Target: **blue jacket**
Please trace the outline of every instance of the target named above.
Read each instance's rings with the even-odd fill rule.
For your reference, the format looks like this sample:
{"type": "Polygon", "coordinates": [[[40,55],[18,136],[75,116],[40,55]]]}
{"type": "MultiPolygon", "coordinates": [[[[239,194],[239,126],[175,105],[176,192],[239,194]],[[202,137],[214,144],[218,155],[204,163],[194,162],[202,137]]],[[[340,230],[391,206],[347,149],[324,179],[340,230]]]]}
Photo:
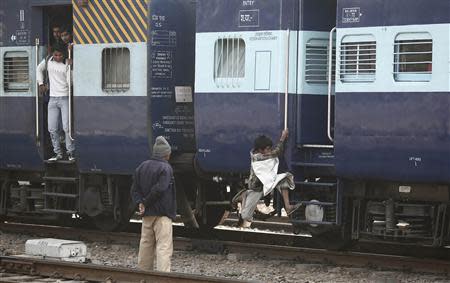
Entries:
{"type": "Polygon", "coordinates": [[[136,204],[143,203],[145,206],[144,216],[166,216],[174,220],[176,216],[176,195],[173,171],[172,167],[166,160],[153,158],[143,162],[135,171],[133,183],[131,189],[131,195],[133,200],[136,204]]]}

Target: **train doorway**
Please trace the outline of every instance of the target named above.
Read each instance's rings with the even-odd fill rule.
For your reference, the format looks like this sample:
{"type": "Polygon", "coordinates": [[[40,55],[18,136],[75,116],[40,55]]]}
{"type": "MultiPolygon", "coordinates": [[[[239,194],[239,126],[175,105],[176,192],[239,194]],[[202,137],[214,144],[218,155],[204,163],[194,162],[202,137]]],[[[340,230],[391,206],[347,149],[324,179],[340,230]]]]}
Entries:
{"type": "MultiPolygon", "coordinates": [[[[62,49],[65,59],[73,58],[71,45],[73,41],[73,13],[72,5],[53,5],[51,6],[43,6],[42,9],[43,18],[42,35],[43,41],[40,47],[40,58],[39,62],[46,61],[48,67],[48,61],[52,59],[53,51],[56,49],[62,49]]],[[[49,115],[48,106],[50,98],[50,89],[42,95],[41,104],[41,131],[42,135],[41,140],[41,147],[43,159],[47,160],[55,155],[53,149],[52,142],[48,128],[49,122],[48,124],[49,115]]],[[[66,155],[66,139],[69,138],[65,133],[62,121],[64,114],[60,108],[57,113],[59,114],[58,131],[60,138],[61,147],[66,155]]],[[[72,104],[69,103],[68,115],[70,120],[69,124],[72,124],[72,104]]],[[[72,72],[68,72],[67,76],[71,76],[72,72]]],[[[48,86],[51,90],[51,85],[48,86]]],[[[71,100],[70,95],[68,100],[71,100]]],[[[68,93],[71,94],[72,90],[68,93]]]]}

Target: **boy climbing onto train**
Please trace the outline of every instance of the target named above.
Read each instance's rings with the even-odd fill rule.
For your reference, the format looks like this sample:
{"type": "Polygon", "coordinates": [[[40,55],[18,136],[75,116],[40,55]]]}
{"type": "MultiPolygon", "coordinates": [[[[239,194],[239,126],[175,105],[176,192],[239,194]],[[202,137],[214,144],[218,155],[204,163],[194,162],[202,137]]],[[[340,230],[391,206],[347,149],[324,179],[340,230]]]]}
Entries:
{"type": "Polygon", "coordinates": [[[289,190],[295,189],[295,185],[293,179],[293,175],[289,172],[278,174],[279,157],[283,156],[285,144],[289,133],[286,128],[282,133],[278,143],[273,149],[273,143],[271,139],[264,135],[257,137],[254,142],[254,146],[250,153],[251,161],[250,175],[248,181],[248,189],[240,191],[233,199],[233,204],[241,201],[240,220],[240,227],[249,228],[251,224],[255,210],[259,201],[264,196],[268,196],[275,188],[281,193],[287,215],[289,216],[301,206],[301,204],[291,205],[289,198],[289,190]]]}

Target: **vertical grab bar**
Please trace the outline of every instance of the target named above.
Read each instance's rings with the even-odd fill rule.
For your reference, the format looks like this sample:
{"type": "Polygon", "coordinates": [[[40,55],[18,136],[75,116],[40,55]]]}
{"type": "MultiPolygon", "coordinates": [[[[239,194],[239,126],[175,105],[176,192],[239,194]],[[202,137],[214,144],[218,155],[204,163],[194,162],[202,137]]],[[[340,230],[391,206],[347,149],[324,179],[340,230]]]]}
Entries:
{"type": "MultiPolygon", "coordinates": [[[[71,91],[72,84],[71,69],[71,65],[69,64],[68,72],[69,90],[69,95],[68,99],[69,105],[69,113],[68,117],[69,131],[69,137],[73,142],[74,140],[74,138],[72,136],[72,89],[71,91]]],[[[71,60],[72,54],[73,43],[69,43],[71,44],[68,47],[68,56],[69,60],[71,60]]]]}
{"type": "Polygon", "coordinates": [[[335,26],[330,32],[329,39],[328,61],[328,96],[327,117],[327,134],[330,141],[333,142],[334,140],[331,134],[331,102],[332,82],[332,78],[333,58],[333,33],[335,32],[336,28],[335,26]]]}
{"type": "Polygon", "coordinates": [[[35,120],[36,132],[35,130],[36,143],[39,144],[40,142],[39,120],[39,86],[37,80],[37,67],[39,64],[39,46],[40,42],[39,38],[35,38],[35,53],[36,75],[35,79],[36,83],[35,100],[35,120]]]}
{"type": "Polygon", "coordinates": [[[286,34],[286,41],[287,39],[286,46],[285,66],[285,76],[286,74],[285,81],[285,90],[284,119],[284,128],[287,129],[288,127],[288,104],[289,84],[289,60],[290,40],[290,30],[288,29],[286,34]]]}

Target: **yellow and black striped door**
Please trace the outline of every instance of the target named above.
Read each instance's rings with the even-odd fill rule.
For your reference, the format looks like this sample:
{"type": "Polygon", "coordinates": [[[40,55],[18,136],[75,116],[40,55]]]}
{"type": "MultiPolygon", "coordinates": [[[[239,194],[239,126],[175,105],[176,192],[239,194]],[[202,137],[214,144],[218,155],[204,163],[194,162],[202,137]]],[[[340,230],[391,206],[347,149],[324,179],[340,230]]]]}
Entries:
{"type": "Polygon", "coordinates": [[[79,44],[119,43],[130,42],[147,42],[148,14],[148,6],[149,0],[95,0],[81,1],[73,0],[74,36],[74,43],[79,44]]]}

